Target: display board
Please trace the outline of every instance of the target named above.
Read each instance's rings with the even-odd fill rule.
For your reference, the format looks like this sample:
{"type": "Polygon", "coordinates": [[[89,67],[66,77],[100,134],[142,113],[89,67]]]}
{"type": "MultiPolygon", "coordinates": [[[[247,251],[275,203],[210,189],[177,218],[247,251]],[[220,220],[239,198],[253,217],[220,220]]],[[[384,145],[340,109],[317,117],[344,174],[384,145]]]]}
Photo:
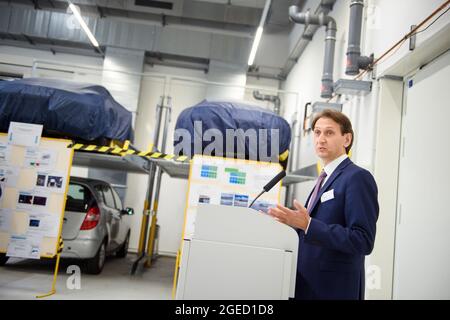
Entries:
{"type": "MultiPolygon", "coordinates": [[[[205,203],[229,206],[248,207],[253,200],[262,190],[263,186],[267,183],[282,170],[281,165],[277,163],[261,162],[248,160],[195,155],[191,163],[189,178],[189,184],[185,214],[185,218],[183,239],[191,239],[195,229],[195,219],[198,203],[205,203]]],[[[281,181],[268,192],[263,194],[252,206],[253,209],[260,211],[267,212],[268,208],[275,206],[279,202],[281,191],[281,181]]]]}
{"type": "MultiPolygon", "coordinates": [[[[73,149],[68,147],[73,143],[69,140],[46,138],[37,138],[34,145],[15,144],[11,140],[11,136],[1,133],[0,141],[0,252],[12,257],[38,259],[42,257],[51,258],[57,254],[59,240],[62,230],[62,223],[73,155],[73,149]]],[[[16,137],[26,142],[29,137],[16,137]]]]}

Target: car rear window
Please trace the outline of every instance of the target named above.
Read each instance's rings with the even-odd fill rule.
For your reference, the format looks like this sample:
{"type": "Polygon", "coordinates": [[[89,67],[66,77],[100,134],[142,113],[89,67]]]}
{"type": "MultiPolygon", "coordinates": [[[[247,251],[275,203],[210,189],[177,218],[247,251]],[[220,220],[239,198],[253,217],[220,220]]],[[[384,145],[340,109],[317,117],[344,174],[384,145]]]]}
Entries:
{"type": "Polygon", "coordinates": [[[88,208],[92,205],[93,199],[92,195],[89,189],[82,185],[74,183],[70,183],[68,192],[67,197],[66,207],[66,211],[87,212],[88,208]]]}

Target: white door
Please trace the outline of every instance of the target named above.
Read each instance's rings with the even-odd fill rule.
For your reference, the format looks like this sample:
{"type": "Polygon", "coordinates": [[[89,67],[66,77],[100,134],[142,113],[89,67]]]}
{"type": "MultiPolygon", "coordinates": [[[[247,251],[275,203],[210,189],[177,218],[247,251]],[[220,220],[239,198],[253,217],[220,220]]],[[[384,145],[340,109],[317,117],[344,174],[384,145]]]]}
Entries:
{"type": "Polygon", "coordinates": [[[405,83],[400,161],[395,256],[393,295],[394,299],[450,299],[450,83],[450,53],[447,53],[420,70],[405,83]]]}

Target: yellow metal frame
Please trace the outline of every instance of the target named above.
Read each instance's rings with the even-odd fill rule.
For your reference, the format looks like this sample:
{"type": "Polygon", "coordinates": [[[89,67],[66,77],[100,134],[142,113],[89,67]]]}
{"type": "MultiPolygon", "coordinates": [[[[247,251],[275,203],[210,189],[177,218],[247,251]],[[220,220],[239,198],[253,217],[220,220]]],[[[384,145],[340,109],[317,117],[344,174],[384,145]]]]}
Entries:
{"type": "Polygon", "coordinates": [[[138,250],[138,254],[142,253],[144,250],[144,235],[145,231],[144,228],[145,228],[148,217],[147,212],[149,208],[149,204],[147,200],[145,200],[144,205],[143,214],[141,224],[140,236],[139,241],[138,250]]]}
{"type": "MultiPolygon", "coordinates": [[[[231,159],[235,161],[247,164],[251,163],[256,164],[278,164],[278,165],[282,171],[283,167],[278,163],[274,163],[258,161],[254,160],[240,159],[221,157],[217,157],[201,155],[194,155],[193,159],[190,160],[190,165],[188,181],[188,188],[187,192],[186,199],[184,214],[184,220],[181,240],[179,250],[177,251],[173,282],[172,295],[172,299],[175,299],[177,282],[178,280],[178,274],[181,261],[182,248],[187,218],[187,211],[189,199],[189,195],[191,187],[192,172],[193,164],[195,157],[200,157],[204,158],[229,160],[231,159]]],[[[280,203],[282,183],[282,180],[280,183],[280,188],[278,192],[278,203],[280,203]]]]}
{"type": "Polygon", "coordinates": [[[178,279],[178,275],[179,267],[181,259],[181,252],[186,224],[187,211],[189,200],[189,195],[191,187],[192,172],[193,164],[193,158],[190,162],[190,165],[188,181],[188,188],[186,196],[185,208],[184,213],[184,219],[182,233],[179,250],[177,252],[174,276],[172,294],[172,299],[175,299],[176,289],[178,279]]]}
{"type": "MultiPolygon", "coordinates": [[[[64,246],[62,238],[62,234],[63,220],[64,218],[67,195],[69,187],[70,178],[70,174],[72,166],[73,160],[74,150],[75,149],[71,148],[70,161],[67,172],[66,186],[64,196],[64,204],[62,210],[60,222],[60,226],[58,234],[58,238],[59,240],[57,245],[56,262],[51,290],[47,294],[36,296],[38,299],[47,297],[52,295],[56,293],[56,287],[57,277],[59,269],[60,256],[64,246]]],[[[47,140],[62,141],[66,141],[68,146],[72,143],[72,141],[64,139],[46,138],[42,138],[47,140]]],[[[55,256],[51,257],[52,258],[55,256]]]]}
{"type": "Polygon", "coordinates": [[[155,240],[156,230],[157,219],[158,201],[155,200],[152,213],[153,213],[151,218],[150,231],[147,244],[147,259],[144,265],[147,269],[151,266],[153,254],[153,249],[155,240]]]}
{"type": "Polygon", "coordinates": [[[58,252],[56,256],[57,257],[56,262],[52,284],[51,290],[46,294],[36,296],[36,298],[40,299],[43,298],[50,296],[56,293],[56,287],[57,277],[59,269],[60,257],[62,251],[64,247],[63,241],[61,237],[59,238],[58,247],[58,252]]]}
{"type": "Polygon", "coordinates": [[[135,155],[149,158],[158,159],[173,160],[179,162],[185,162],[189,161],[188,156],[176,156],[172,154],[167,154],[155,151],[153,151],[153,144],[150,144],[149,148],[145,151],[141,151],[137,150],[129,149],[129,143],[124,143],[123,147],[111,144],[108,146],[100,146],[92,144],[87,144],[77,143],[72,147],[76,150],[107,154],[118,155],[116,156],[135,155]]]}
{"type": "Polygon", "coordinates": [[[282,161],[286,160],[289,155],[289,149],[286,150],[286,151],[279,155],[279,160],[282,161]]]}
{"type": "MultiPolygon", "coordinates": [[[[60,254],[64,246],[62,239],[62,229],[65,210],[66,201],[64,199],[64,203],[60,217],[60,224],[58,234],[58,238],[57,236],[58,242],[56,248],[56,253],[53,255],[41,255],[40,258],[54,258],[56,255],[56,262],[52,284],[52,288],[47,294],[41,295],[36,296],[36,298],[44,298],[52,295],[56,293],[56,284],[59,267],[60,258],[60,254]]],[[[71,168],[72,167],[74,150],[75,149],[71,148],[70,161],[68,168],[64,198],[67,199],[67,196],[69,184],[71,168]]],[[[71,145],[73,141],[66,139],[62,139],[42,137],[42,140],[63,142],[67,142],[67,147],[71,145]]],[[[7,133],[0,133],[0,136],[7,136],[7,133]]]]}

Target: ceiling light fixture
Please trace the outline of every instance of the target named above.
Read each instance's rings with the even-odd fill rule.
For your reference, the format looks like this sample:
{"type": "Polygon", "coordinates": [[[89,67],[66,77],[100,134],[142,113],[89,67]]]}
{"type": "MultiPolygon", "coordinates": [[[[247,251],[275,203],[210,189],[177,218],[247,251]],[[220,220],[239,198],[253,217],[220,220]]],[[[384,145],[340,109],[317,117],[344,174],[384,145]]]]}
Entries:
{"type": "Polygon", "coordinates": [[[266,1],[261,18],[260,23],[257,29],[253,43],[248,61],[248,65],[250,66],[254,64],[254,61],[259,44],[261,39],[266,18],[270,7],[271,1],[272,0],[266,0],[266,1]]]}
{"type": "Polygon", "coordinates": [[[88,37],[94,47],[98,48],[99,46],[99,44],[85,22],[80,13],[77,7],[69,1],[69,7],[75,17],[80,24],[82,28],[88,37]]]}

